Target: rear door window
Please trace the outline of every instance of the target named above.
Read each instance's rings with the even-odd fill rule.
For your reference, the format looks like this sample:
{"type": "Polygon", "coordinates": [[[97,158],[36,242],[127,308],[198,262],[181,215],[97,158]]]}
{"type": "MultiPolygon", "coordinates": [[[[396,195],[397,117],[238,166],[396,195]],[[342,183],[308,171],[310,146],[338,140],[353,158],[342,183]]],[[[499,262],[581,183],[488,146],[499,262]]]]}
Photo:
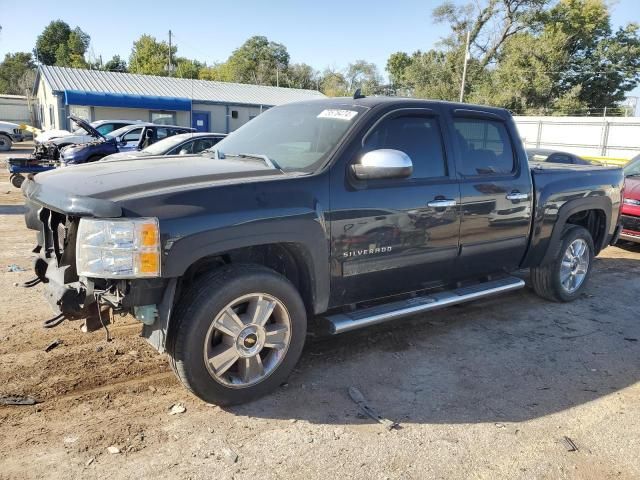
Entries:
{"type": "Polygon", "coordinates": [[[513,173],[515,169],[515,161],[511,141],[505,125],[499,121],[480,119],[466,119],[456,118],[454,122],[454,139],[460,153],[460,162],[458,166],[460,173],[466,176],[491,175],[504,175],[513,173]]]}
{"type": "Polygon", "coordinates": [[[125,135],[124,134],[123,140],[126,142],[136,142],[140,140],[140,137],[142,132],[142,128],[137,128],[132,130],[125,135]]]}
{"type": "Polygon", "coordinates": [[[395,116],[384,120],[365,138],[364,152],[380,149],[393,149],[401,151],[409,156],[413,164],[413,171],[412,178],[424,178],[443,177],[447,175],[447,169],[439,126],[436,118],[420,115],[395,116]]]}

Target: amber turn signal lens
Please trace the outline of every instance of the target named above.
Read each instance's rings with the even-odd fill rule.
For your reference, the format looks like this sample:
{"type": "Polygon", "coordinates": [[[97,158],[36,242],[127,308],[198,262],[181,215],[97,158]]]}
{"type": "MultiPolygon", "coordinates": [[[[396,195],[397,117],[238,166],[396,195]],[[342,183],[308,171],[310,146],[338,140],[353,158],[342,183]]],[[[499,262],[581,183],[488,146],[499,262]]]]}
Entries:
{"type": "Polygon", "coordinates": [[[158,245],[158,229],[156,224],[149,223],[141,224],[140,237],[141,246],[146,247],[153,247],[158,245]]]}
{"type": "Polygon", "coordinates": [[[143,252],[139,254],[139,273],[151,274],[159,272],[159,255],[155,252],[143,252]]]}

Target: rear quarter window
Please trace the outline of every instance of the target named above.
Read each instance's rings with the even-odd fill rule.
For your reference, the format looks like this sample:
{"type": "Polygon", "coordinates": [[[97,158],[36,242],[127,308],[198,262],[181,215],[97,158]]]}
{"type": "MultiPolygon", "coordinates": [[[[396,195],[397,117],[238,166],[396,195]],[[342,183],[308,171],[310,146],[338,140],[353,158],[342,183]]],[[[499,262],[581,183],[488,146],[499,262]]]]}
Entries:
{"type": "Polygon", "coordinates": [[[454,140],[457,144],[460,156],[460,163],[458,167],[461,174],[468,176],[489,175],[500,175],[511,174],[515,169],[515,161],[512,146],[508,132],[503,122],[483,119],[455,119],[454,124],[454,140]]]}

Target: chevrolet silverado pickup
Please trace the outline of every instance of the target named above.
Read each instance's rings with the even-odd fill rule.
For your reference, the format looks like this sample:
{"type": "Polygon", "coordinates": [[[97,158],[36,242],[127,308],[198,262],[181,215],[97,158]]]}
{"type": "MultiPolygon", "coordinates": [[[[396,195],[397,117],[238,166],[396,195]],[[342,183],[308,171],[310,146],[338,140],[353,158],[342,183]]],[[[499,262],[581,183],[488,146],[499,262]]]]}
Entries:
{"type": "Polygon", "coordinates": [[[112,313],[131,314],[142,324],[142,335],[161,352],[166,352],[177,377],[198,397],[221,406],[244,402],[265,394],[283,383],[300,357],[310,322],[332,335],[409,316],[525,287],[520,270],[529,269],[532,288],[546,300],[565,302],[581,297],[597,254],[618,237],[623,180],[621,169],[580,165],[530,164],[511,116],[507,110],[475,105],[356,95],[352,98],[325,99],[271,108],[202,154],[102,162],[39,174],[23,182],[27,226],[37,232],[34,286],[40,282],[56,316],[44,323],[49,327],[67,320],[84,320],[83,329],[92,331],[107,325],[112,313]]]}

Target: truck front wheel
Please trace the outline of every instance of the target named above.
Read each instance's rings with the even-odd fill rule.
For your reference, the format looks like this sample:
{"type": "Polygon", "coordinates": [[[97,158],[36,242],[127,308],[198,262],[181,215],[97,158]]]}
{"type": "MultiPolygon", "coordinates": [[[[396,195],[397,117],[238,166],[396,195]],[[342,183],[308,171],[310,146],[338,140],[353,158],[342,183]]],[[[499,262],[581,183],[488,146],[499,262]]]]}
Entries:
{"type": "Polygon", "coordinates": [[[553,301],[568,302],[577,298],[583,290],[591,273],[594,255],[594,247],[593,240],[589,232],[583,227],[572,225],[565,228],[560,244],[555,253],[553,261],[543,266],[531,268],[531,281],[536,292],[539,296],[553,301]]]}
{"type": "Polygon", "coordinates": [[[304,345],[307,323],[305,306],[296,288],[284,277],[272,270],[256,265],[229,266],[197,278],[178,303],[172,322],[174,322],[168,348],[175,373],[185,386],[206,402],[221,405],[244,403],[269,393],[285,381],[299,359],[304,345]]]}
{"type": "Polygon", "coordinates": [[[4,134],[0,134],[0,151],[7,151],[11,150],[12,146],[12,140],[9,136],[4,134]]]}

